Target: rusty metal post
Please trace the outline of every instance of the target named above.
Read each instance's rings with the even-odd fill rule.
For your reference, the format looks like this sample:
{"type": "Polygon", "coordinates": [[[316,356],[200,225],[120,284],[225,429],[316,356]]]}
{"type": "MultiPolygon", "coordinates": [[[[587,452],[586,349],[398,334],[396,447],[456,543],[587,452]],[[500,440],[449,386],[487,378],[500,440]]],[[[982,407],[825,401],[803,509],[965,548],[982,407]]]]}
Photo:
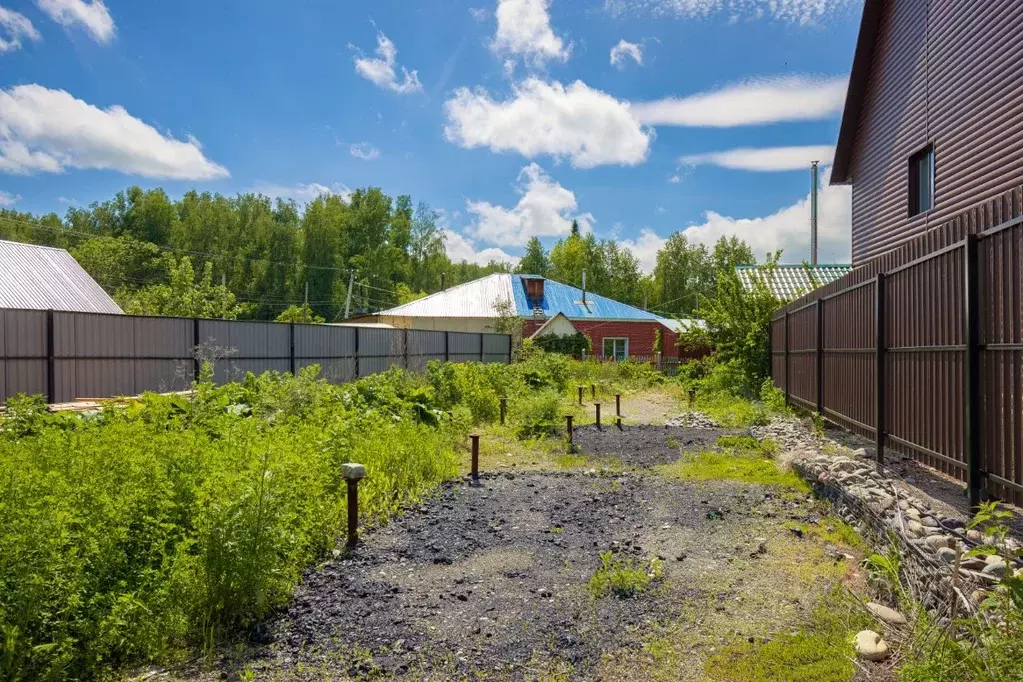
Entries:
{"type": "Polygon", "coordinates": [[[355,463],[347,463],[342,465],[342,475],[347,484],[347,535],[346,548],[350,550],[358,544],[358,482],[365,477],[365,466],[355,463]]]}
{"type": "Polygon", "coordinates": [[[479,484],[479,444],[480,434],[471,434],[471,466],[472,484],[479,484]]]}
{"type": "Polygon", "coordinates": [[[597,429],[601,431],[601,405],[598,401],[594,403],[595,409],[595,421],[597,429]]]}
{"type": "Polygon", "coordinates": [[[615,394],[616,402],[616,416],[621,417],[621,396],[620,392],[615,394]]]}
{"type": "Polygon", "coordinates": [[[982,479],[984,475],[981,464],[981,427],[980,360],[980,310],[978,240],[977,235],[967,235],[964,247],[964,265],[965,353],[964,372],[965,384],[964,417],[964,451],[969,504],[972,512],[981,503],[984,484],[982,479]]]}
{"type": "Polygon", "coordinates": [[[875,282],[875,312],[876,354],[875,365],[876,369],[875,400],[875,458],[878,464],[883,465],[886,429],[885,418],[886,413],[885,396],[886,391],[885,328],[885,273],[878,273],[875,282]]]}
{"type": "Polygon", "coordinates": [[[580,385],[577,387],[578,391],[578,403],[579,405],[583,405],[583,396],[584,386],[580,385]]]}
{"type": "Polygon", "coordinates": [[[618,430],[621,431],[623,430],[622,422],[622,418],[620,416],[616,417],[616,425],[618,430]]]}
{"type": "Polygon", "coordinates": [[[566,415],[566,424],[568,441],[570,446],[572,445],[573,441],[573,415],[566,415]]]}
{"type": "Polygon", "coordinates": [[[500,424],[505,426],[506,417],[507,401],[507,397],[500,397],[500,424]]]}
{"type": "Polygon", "coordinates": [[[592,382],[590,386],[591,390],[591,398],[594,399],[596,398],[596,384],[592,382]]]}
{"type": "Polygon", "coordinates": [[[688,389],[688,406],[691,411],[695,407],[696,390],[694,389],[688,389]]]}

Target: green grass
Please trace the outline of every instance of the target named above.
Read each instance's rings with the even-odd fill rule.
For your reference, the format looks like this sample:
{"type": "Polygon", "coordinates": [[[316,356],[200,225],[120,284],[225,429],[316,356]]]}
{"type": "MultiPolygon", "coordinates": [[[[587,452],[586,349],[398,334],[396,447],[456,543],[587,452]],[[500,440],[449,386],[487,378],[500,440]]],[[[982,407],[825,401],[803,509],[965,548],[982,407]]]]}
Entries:
{"type": "Polygon", "coordinates": [[[658,466],[654,469],[658,474],[689,481],[729,480],[788,488],[803,492],[809,492],[810,488],[803,479],[793,472],[781,469],[775,461],[758,453],[745,452],[740,450],[727,450],[723,452],[713,451],[685,454],[675,462],[658,466]]]}
{"type": "Polygon", "coordinates": [[[662,573],[661,561],[652,558],[649,562],[641,562],[631,557],[619,557],[609,550],[600,554],[601,565],[590,579],[588,587],[592,596],[597,599],[612,595],[621,598],[631,597],[648,590],[653,582],[661,577],[662,573]]]}
{"type": "Polygon", "coordinates": [[[815,607],[809,622],[800,631],[773,636],[769,641],[760,640],[752,642],[746,640],[730,643],[706,660],[705,675],[708,679],[735,682],[848,682],[856,672],[851,657],[850,638],[858,631],[871,625],[871,620],[862,609],[852,602],[852,598],[833,592],[815,607]]]}

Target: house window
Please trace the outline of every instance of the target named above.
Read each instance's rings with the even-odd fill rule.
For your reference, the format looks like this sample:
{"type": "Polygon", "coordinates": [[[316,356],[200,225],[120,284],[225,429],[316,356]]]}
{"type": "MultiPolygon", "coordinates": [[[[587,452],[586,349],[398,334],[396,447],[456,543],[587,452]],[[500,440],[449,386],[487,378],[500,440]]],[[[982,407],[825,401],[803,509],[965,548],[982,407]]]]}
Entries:
{"type": "Polygon", "coordinates": [[[909,160],[909,216],[911,217],[932,210],[934,203],[934,149],[932,145],[928,146],[912,155],[909,160]]]}
{"type": "Polygon", "coordinates": [[[605,359],[625,360],[628,356],[628,338],[603,338],[603,355],[605,359]]]}

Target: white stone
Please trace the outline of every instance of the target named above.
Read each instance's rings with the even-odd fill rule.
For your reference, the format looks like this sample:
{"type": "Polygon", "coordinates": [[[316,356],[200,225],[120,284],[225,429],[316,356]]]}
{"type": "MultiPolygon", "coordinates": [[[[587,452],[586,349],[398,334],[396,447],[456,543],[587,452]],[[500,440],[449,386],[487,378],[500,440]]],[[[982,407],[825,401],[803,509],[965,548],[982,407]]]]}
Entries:
{"type": "Polygon", "coordinates": [[[936,552],[938,557],[945,562],[949,564],[954,564],[956,557],[956,552],[954,549],[946,547],[941,547],[936,552]]]}
{"type": "Polygon", "coordinates": [[[888,657],[889,653],[889,649],[887,644],[879,634],[870,630],[864,630],[857,633],[854,642],[854,647],[858,655],[862,658],[872,661],[881,661],[888,657]]]}
{"type": "Polygon", "coordinates": [[[885,622],[891,624],[898,625],[907,624],[907,619],[903,614],[887,606],[871,602],[866,605],[867,609],[871,611],[876,617],[885,622]]]}
{"type": "Polygon", "coordinates": [[[358,480],[365,477],[366,473],[364,465],[356,463],[347,463],[341,465],[341,471],[343,478],[350,480],[358,480]]]}
{"type": "Polygon", "coordinates": [[[916,536],[922,535],[924,532],[924,528],[922,524],[918,521],[914,520],[910,520],[907,524],[907,530],[912,534],[916,536]]]}

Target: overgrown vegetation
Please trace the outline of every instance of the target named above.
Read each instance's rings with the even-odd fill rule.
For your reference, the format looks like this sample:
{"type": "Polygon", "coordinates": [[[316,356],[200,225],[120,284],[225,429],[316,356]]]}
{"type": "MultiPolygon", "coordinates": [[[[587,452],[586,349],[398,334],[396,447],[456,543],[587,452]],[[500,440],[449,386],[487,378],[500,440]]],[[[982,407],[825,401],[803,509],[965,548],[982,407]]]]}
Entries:
{"type": "Polygon", "coordinates": [[[606,551],[599,554],[601,564],[590,579],[588,587],[592,596],[598,599],[611,595],[621,598],[631,597],[648,590],[653,582],[661,578],[663,574],[662,562],[657,557],[644,562],[632,557],[617,555],[611,551],[606,551]]]}
{"type": "Polygon", "coordinates": [[[808,493],[809,488],[804,480],[796,473],[780,468],[772,457],[776,448],[771,441],[760,442],[755,439],[742,437],[723,437],[717,442],[720,449],[693,453],[683,453],[680,459],[668,464],[660,465],[657,469],[661,474],[689,481],[733,480],[765,485],[778,486],[808,493]]]}
{"type": "MultiPolygon", "coordinates": [[[[562,413],[561,400],[570,386],[592,375],[593,368],[562,356],[534,351],[526,361],[518,364],[431,364],[423,376],[395,369],[343,386],[328,385],[310,367],[298,376],[267,374],[217,388],[210,381],[213,369],[206,365],[193,397],[145,395],[140,401],[86,415],[50,414],[38,398],[10,399],[0,436],[0,680],[89,679],[139,662],[171,659],[197,647],[209,647],[243,631],[287,600],[303,569],[331,553],[346,522],[346,491],[339,465],[355,460],[365,465],[369,476],[359,486],[363,518],[378,520],[422,498],[439,482],[458,475],[469,428],[497,420],[500,396],[509,396],[509,427],[525,438],[550,433],[562,413]]],[[[625,364],[609,381],[644,382],[650,377],[625,364]]]]}

